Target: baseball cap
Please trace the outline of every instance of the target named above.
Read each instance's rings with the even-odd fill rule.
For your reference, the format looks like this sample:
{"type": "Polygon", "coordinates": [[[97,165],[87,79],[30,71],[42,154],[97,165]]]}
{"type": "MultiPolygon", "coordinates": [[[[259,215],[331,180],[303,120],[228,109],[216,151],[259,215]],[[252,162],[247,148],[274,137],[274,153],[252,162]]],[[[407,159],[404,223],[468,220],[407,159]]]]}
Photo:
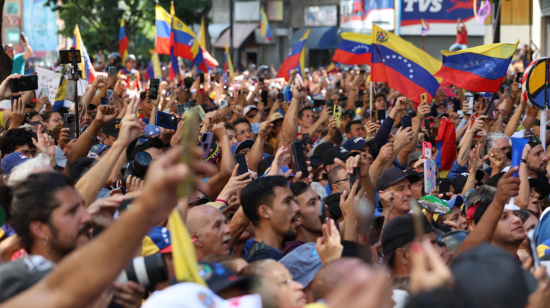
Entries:
{"type": "Polygon", "coordinates": [[[277,112],[275,112],[269,116],[268,121],[271,122],[275,122],[275,121],[284,119],[284,117],[281,113],[277,112]]]}
{"type": "Polygon", "coordinates": [[[539,195],[539,199],[543,199],[547,197],[550,193],[550,184],[546,181],[542,179],[538,178],[530,178],[528,179],[529,183],[529,186],[535,188],[535,189],[539,195]]]}
{"type": "Polygon", "coordinates": [[[243,115],[245,115],[246,116],[248,112],[252,110],[253,109],[259,110],[257,106],[253,105],[249,105],[245,107],[243,111],[243,115]]]}
{"type": "Polygon", "coordinates": [[[344,111],[342,115],[347,114],[349,114],[352,120],[353,119],[355,118],[355,111],[351,109],[348,109],[344,111]]]}
{"type": "Polygon", "coordinates": [[[443,200],[448,206],[449,207],[449,211],[451,211],[455,206],[459,208],[463,205],[464,205],[464,200],[461,195],[456,195],[455,197],[450,200],[443,200]]]}
{"type": "Polygon", "coordinates": [[[118,118],[111,121],[110,121],[103,126],[103,134],[107,135],[108,136],[112,136],[116,138],[118,138],[120,127],[121,126],[119,117],[118,118]]]}
{"type": "Polygon", "coordinates": [[[310,156],[318,156],[323,157],[326,152],[331,148],[335,146],[332,142],[324,142],[319,144],[315,147],[315,148],[313,152],[310,156]]]}
{"type": "Polygon", "coordinates": [[[221,293],[231,287],[237,286],[241,288],[248,289],[255,280],[252,276],[238,276],[228,267],[216,262],[205,262],[203,261],[198,263],[198,273],[206,282],[210,290],[217,294],[221,293]]]}
{"type": "Polygon", "coordinates": [[[365,145],[368,145],[370,150],[377,149],[377,143],[372,139],[368,140],[368,141],[361,137],[358,137],[347,140],[343,145],[343,147],[349,151],[362,149],[365,145]]]}
{"type": "Polygon", "coordinates": [[[7,155],[3,158],[2,159],[0,163],[1,167],[2,173],[7,174],[9,174],[13,168],[21,164],[27,160],[29,159],[29,157],[20,152],[15,152],[7,155]]]}
{"type": "Polygon", "coordinates": [[[49,274],[54,269],[55,265],[50,261],[39,255],[29,255],[27,257],[3,264],[0,267],[0,303],[5,301],[30,288],[49,274]]]}
{"type": "Polygon", "coordinates": [[[125,62],[130,61],[136,61],[136,59],[135,55],[131,54],[130,54],[125,58],[125,62]]]}
{"type": "Polygon", "coordinates": [[[411,182],[411,183],[416,182],[424,178],[424,173],[422,170],[413,168],[405,171],[405,173],[411,182]]]}
{"type": "Polygon", "coordinates": [[[144,132],[146,136],[151,136],[156,135],[161,133],[161,131],[160,127],[153,124],[149,124],[144,127],[144,132]]]}
{"type": "Polygon", "coordinates": [[[378,179],[376,185],[375,191],[384,190],[388,187],[400,181],[405,178],[409,178],[410,181],[413,182],[417,181],[417,175],[407,175],[407,173],[400,169],[396,167],[392,167],[385,170],[378,179]]]}
{"type": "Polygon", "coordinates": [[[233,153],[234,154],[238,153],[241,150],[247,148],[251,148],[254,144],[255,141],[251,139],[248,139],[241,142],[239,142],[235,144],[231,147],[231,149],[233,153]]]}
{"type": "Polygon", "coordinates": [[[90,158],[95,158],[99,157],[100,153],[109,147],[103,144],[96,144],[91,147],[89,152],[87,156],[90,158]]]}
{"type": "Polygon", "coordinates": [[[410,166],[412,165],[410,164],[418,160],[422,156],[422,152],[413,152],[409,154],[407,160],[407,165],[410,166]]]}
{"type": "Polygon", "coordinates": [[[360,154],[356,152],[351,152],[346,149],[342,146],[333,146],[335,147],[330,147],[323,156],[323,164],[325,168],[330,165],[334,163],[335,158],[338,158],[343,161],[347,158],[351,156],[355,156],[360,154]]]}
{"type": "Polygon", "coordinates": [[[155,291],[143,305],[142,308],[155,308],[159,307],[168,308],[194,308],[198,307],[219,308],[253,308],[262,307],[262,301],[259,294],[255,294],[247,295],[231,299],[225,300],[218,296],[210,289],[195,283],[186,282],[173,285],[163,290],[155,291]]]}
{"type": "Polygon", "coordinates": [[[172,252],[170,232],[167,228],[158,226],[154,226],[149,232],[142,241],[142,255],[147,256],[152,255],[156,253],[170,253],[172,252]]]}
{"type": "Polygon", "coordinates": [[[537,280],[528,272],[522,269],[516,255],[513,255],[503,249],[495,247],[489,244],[482,244],[456,256],[450,266],[451,271],[456,280],[458,287],[462,289],[474,302],[479,303],[481,307],[507,307],[512,308],[516,307],[520,308],[525,306],[529,295],[535,291],[537,287],[537,280]]]}
{"type": "Polygon", "coordinates": [[[67,160],[62,149],[60,147],[56,146],[55,147],[55,158],[57,165],[63,168],[65,168],[67,160]]]}
{"type": "MultiPolygon", "coordinates": [[[[381,236],[381,241],[384,257],[384,261],[389,262],[392,258],[396,249],[401,247],[413,241],[415,236],[415,232],[413,218],[411,214],[406,214],[408,215],[399,216],[388,222],[381,236]]],[[[425,216],[422,216],[424,235],[433,231],[425,216]]]]}
{"type": "Polygon", "coordinates": [[[279,260],[279,263],[283,264],[289,271],[292,275],[294,280],[300,283],[305,287],[312,281],[316,274],[322,266],[321,260],[316,249],[316,243],[304,243],[279,260]]]}

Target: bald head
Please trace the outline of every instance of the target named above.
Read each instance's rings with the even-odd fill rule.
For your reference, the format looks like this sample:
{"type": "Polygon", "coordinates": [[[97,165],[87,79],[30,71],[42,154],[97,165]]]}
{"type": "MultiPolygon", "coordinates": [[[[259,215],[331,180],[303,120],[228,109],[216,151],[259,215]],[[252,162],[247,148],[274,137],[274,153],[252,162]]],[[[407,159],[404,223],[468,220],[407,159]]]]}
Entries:
{"type": "Polygon", "coordinates": [[[311,283],[310,283],[313,300],[316,301],[324,298],[328,294],[340,283],[353,272],[360,271],[364,271],[367,275],[371,270],[361,259],[357,258],[344,257],[340,259],[330,262],[322,266],[311,283]]]}
{"type": "Polygon", "coordinates": [[[209,205],[202,205],[191,208],[188,212],[186,221],[186,225],[191,236],[195,241],[194,244],[198,260],[209,254],[226,255],[230,253],[229,243],[230,237],[230,228],[226,223],[226,219],[220,210],[209,205]]]}

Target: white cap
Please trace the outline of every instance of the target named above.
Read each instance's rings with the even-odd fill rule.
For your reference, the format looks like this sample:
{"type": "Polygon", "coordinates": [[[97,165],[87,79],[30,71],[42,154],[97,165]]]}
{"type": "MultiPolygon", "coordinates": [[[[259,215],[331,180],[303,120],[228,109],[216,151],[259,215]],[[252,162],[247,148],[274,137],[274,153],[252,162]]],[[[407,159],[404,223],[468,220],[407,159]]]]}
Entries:
{"type": "Polygon", "coordinates": [[[245,107],[243,113],[244,116],[246,116],[246,115],[250,110],[254,109],[258,110],[258,107],[254,105],[249,105],[245,107]]]}
{"type": "Polygon", "coordinates": [[[155,308],[159,307],[168,308],[188,308],[205,307],[228,308],[262,308],[262,303],[260,295],[256,294],[248,295],[226,300],[223,299],[207,288],[201,285],[194,283],[178,283],[163,290],[154,292],[150,298],[145,302],[142,308],[155,308]]]}

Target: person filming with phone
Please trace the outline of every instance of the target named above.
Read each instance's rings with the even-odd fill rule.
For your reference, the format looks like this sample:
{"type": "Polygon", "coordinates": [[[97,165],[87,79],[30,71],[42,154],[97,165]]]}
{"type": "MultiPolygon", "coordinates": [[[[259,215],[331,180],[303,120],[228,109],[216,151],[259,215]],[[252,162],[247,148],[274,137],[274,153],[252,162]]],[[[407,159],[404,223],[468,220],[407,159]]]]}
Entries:
{"type": "Polygon", "coordinates": [[[33,50],[29,44],[27,39],[23,32],[21,35],[21,44],[26,48],[25,52],[15,54],[14,48],[12,44],[5,44],[4,49],[5,53],[12,59],[12,69],[11,74],[24,74],[24,70],[26,61],[32,56],[33,50]]]}

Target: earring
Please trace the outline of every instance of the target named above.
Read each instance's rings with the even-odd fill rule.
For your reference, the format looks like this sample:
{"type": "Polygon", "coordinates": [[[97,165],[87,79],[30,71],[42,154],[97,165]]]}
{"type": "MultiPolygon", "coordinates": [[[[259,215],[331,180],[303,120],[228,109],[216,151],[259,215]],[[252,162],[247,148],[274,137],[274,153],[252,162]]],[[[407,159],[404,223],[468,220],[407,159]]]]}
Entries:
{"type": "Polygon", "coordinates": [[[47,246],[48,244],[48,239],[47,237],[44,241],[44,245],[47,246]]]}

